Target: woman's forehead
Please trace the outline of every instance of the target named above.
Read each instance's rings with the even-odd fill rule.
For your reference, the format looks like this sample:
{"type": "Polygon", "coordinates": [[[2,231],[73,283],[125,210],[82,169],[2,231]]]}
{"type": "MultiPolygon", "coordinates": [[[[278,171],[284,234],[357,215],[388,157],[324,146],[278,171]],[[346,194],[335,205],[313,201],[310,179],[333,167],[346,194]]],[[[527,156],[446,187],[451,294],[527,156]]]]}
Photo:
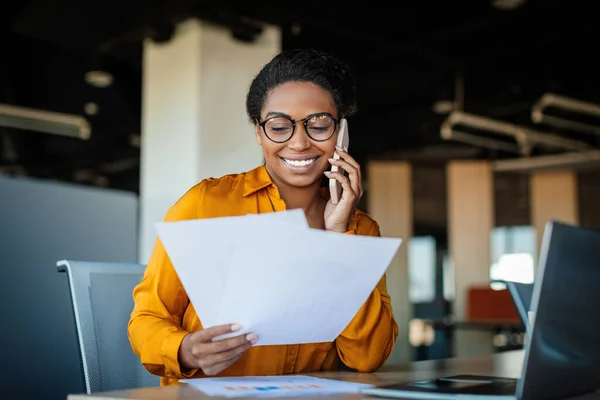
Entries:
{"type": "Polygon", "coordinates": [[[275,88],[268,93],[263,106],[262,114],[273,111],[282,112],[294,116],[289,113],[295,113],[308,114],[320,112],[328,112],[334,114],[336,109],[330,93],[319,86],[309,82],[288,82],[275,88]]]}

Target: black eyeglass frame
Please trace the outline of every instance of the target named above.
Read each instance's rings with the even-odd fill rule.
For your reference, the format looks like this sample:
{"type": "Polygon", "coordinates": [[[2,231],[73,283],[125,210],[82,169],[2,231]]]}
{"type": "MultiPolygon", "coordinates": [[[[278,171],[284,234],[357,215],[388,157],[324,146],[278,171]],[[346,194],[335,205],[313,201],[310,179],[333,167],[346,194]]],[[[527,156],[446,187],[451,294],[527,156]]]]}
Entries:
{"type": "Polygon", "coordinates": [[[276,143],[285,143],[291,139],[295,132],[297,122],[302,122],[304,126],[306,134],[308,135],[310,139],[316,142],[324,142],[330,139],[335,133],[340,122],[342,118],[335,119],[331,114],[327,113],[315,113],[317,114],[312,114],[302,119],[295,120],[285,115],[274,115],[258,123],[259,126],[261,126],[263,131],[268,139],[276,143]],[[334,123],[334,128],[332,131],[331,135],[324,139],[319,140],[312,137],[308,131],[307,123],[310,119],[322,116],[326,116],[330,118],[334,123]],[[277,118],[282,118],[286,119],[290,121],[292,125],[292,132],[288,138],[282,141],[278,141],[273,139],[267,134],[265,126],[268,121],[277,118]]]}

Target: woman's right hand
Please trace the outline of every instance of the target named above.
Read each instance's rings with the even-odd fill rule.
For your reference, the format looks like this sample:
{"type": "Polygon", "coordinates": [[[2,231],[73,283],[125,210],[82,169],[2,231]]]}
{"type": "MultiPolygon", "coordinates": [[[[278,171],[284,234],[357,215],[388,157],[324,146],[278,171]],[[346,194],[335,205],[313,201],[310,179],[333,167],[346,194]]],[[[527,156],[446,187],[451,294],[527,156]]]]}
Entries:
{"type": "Polygon", "coordinates": [[[212,338],[225,334],[239,330],[240,326],[236,324],[225,324],[204,329],[190,333],[185,336],[179,349],[179,361],[182,367],[193,369],[199,368],[208,376],[215,375],[222,371],[233,363],[249,348],[257,341],[257,336],[253,333],[244,334],[216,341],[212,338]]]}

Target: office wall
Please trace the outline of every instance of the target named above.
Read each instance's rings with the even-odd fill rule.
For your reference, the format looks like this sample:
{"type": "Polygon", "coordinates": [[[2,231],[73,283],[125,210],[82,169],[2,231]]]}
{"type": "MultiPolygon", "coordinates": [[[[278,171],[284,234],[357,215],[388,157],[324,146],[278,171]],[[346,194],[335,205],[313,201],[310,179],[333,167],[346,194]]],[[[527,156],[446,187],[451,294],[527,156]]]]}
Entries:
{"type": "Polygon", "coordinates": [[[17,398],[46,399],[66,399],[67,394],[85,391],[71,303],[66,274],[58,274],[55,261],[66,259],[130,262],[137,262],[138,200],[136,194],[44,181],[0,176],[0,361],[0,398],[5,400],[17,398]]]}

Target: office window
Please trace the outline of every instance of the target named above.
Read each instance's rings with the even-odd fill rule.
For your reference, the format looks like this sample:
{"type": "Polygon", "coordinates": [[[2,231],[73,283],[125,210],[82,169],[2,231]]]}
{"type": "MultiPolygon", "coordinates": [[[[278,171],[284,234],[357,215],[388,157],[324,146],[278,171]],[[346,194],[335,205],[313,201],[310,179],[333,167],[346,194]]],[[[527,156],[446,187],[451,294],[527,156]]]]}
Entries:
{"type": "Polygon", "coordinates": [[[421,237],[414,237],[409,240],[408,247],[409,297],[411,303],[423,303],[435,301],[435,289],[436,251],[436,242],[434,237],[427,236],[421,237]]]}
{"type": "Polygon", "coordinates": [[[454,265],[451,258],[449,254],[445,254],[442,261],[443,277],[443,295],[445,300],[449,301],[453,301],[455,297],[455,276],[454,265]]]}
{"type": "MultiPolygon", "coordinates": [[[[536,230],[531,226],[513,226],[511,227],[496,227],[491,234],[491,255],[490,278],[527,283],[532,283],[534,279],[534,266],[536,261],[537,253],[536,230]]],[[[492,284],[493,288],[501,289],[505,285],[497,284],[492,284]]]]}

